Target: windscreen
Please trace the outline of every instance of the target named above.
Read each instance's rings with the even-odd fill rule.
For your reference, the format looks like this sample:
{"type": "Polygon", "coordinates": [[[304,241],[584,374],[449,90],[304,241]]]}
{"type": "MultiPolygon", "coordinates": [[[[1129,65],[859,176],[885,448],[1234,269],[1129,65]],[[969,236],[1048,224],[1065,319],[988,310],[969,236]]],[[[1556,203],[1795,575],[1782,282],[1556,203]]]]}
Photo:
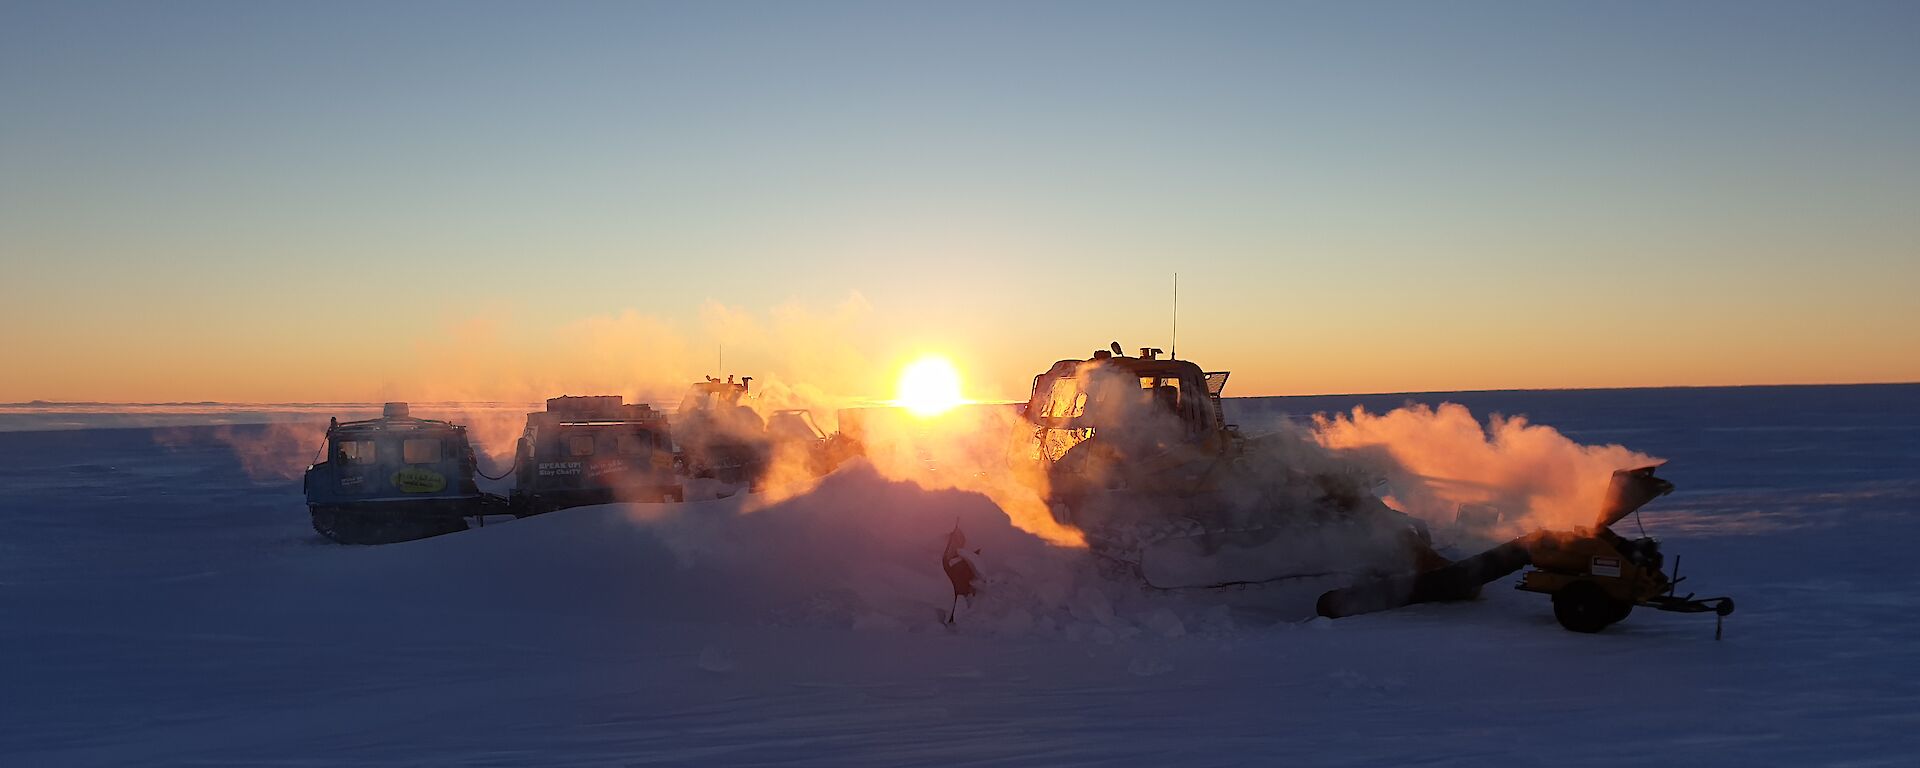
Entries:
{"type": "Polygon", "coordinates": [[[442,441],[437,438],[412,438],[402,441],[402,457],[404,462],[408,464],[421,464],[436,463],[442,459],[442,441]]]}

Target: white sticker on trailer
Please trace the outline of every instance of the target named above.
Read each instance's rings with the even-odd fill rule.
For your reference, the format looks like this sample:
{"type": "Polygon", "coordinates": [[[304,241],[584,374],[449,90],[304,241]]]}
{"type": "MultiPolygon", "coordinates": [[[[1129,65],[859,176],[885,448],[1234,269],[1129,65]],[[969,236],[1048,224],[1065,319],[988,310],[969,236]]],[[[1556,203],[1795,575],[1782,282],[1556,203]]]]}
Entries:
{"type": "Polygon", "coordinates": [[[1620,559],[1612,557],[1592,557],[1590,567],[1590,574],[1595,576],[1614,577],[1618,578],[1621,574],[1620,559]]]}

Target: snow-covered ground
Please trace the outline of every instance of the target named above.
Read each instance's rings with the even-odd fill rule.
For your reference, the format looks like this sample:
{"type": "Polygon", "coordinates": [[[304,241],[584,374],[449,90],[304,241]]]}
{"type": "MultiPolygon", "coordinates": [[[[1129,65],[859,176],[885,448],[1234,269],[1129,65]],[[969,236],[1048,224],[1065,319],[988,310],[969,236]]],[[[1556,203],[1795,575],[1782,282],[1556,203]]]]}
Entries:
{"type": "Polygon", "coordinates": [[[1233,400],[1229,415],[1254,432],[1284,415],[1451,400],[1485,413],[1525,414],[1584,443],[1618,443],[1671,461],[1661,473],[1680,487],[1642,515],[1698,591],[1738,599],[1720,643],[1708,617],[1640,612],[1598,636],[1561,631],[1545,598],[1492,584],[1481,599],[1332,621],[1307,618],[1320,585],[1184,594],[1153,593],[1115,578],[1082,552],[1051,548],[1012,528],[985,497],[887,480],[856,462],[808,494],[760,508],[751,497],[584,508],[403,545],[346,548],[325,543],[309,530],[297,481],[246,470],[232,438],[275,425],[0,431],[0,765],[205,765],[1068,764],[1915,765],[1920,736],[1920,386],[1505,393],[1233,400]],[[979,549],[989,586],[952,629],[941,623],[951,594],[936,561],[956,519],[979,549]]]}

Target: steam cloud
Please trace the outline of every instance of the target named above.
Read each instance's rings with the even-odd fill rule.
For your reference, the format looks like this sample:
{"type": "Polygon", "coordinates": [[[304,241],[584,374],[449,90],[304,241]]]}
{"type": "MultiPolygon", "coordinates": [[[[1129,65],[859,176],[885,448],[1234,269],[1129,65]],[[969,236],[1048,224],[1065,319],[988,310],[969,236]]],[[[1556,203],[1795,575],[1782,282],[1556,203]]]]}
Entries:
{"type": "Polygon", "coordinates": [[[1612,471],[1658,464],[1662,460],[1618,445],[1580,445],[1551,427],[1530,423],[1525,417],[1492,416],[1484,427],[1464,405],[1446,403],[1437,408],[1414,404],[1378,415],[1357,407],[1349,414],[1315,416],[1316,441],[1355,466],[1387,480],[1395,492],[1388,502],[1411,514],[1436,522],[1450,523],[1463,505],[1489,507],[1501,513],[1503,530],[1515,534],[1534,529],[1567,529],[1591,525],[1601,508],[1612,471]]]}
{"type": "Polygon", "coordinates": [[[317,454],[325,433],[325,423],[303,421],[245,425],[223,425],[211,427],[175,427],[156,429],[152,434],[154,442],[171,450],[185,450],[210,441],[226,447],[249,478],[259,483],[299,479],[309,463],[317,454]]]}
{"type": "MultiPolygon", "coordinates": [[[[709,301],[701,310],[697,334],[632,310],[571,321],[545,331],[526,330],[505,311],[458,321],[416,346],[416,368],[371,389],[369,401],[411,400],[415,414],[466,425],[484,471],[497,472],[509,465],[526,414],[547,397],[563,394],[618,394],[671,411],[690,382],[735,371],[755,376],[753,395],[743,401],[762,425],[781,409],[807,409],[824,432],[836,431],[838,409],[872,403],[874,392],[845,392],[847,381],[889,386],[891,369],[858,345],[872,308],[854,293],[824,311],[794,302],[761,314],[709,301]],[[726,348],[729,370],[720,370],[710,347],[726,348]]],[[[1224,501],[1252,512],[1319,494],[1347,493],[1328,484],[1364,485],[1362,478],[1382,478],[1391,486],[1390,505],[1435,523],[1451,523],[1463,506],[1497,510],[1506,529],[1565,528],[1591,523],[1613,470],[1658,463],[1659,459],[1616,445],[1582,446],[1548,426],[1495,415],[1484,425],[1460,404],[1415,405],[1376,415],[1357,408],[1352,413],[1316,416],[1311,431],[1295,428],[1251,442],[1242,466],[1253,469],[1254,485],[1227,489],[1224,501]]],[[[934,490],[965,490],[989,497],[1020,528],[1054,545],[1084,546],[1081,532],[1054,519],[1045,465],[1035,460],[1034,429],[1011,407],[967,407],[931,419],[871,417],[858,426],[867,462],[880,476],[934,490]]],[[[247,472],[259,480],[296,480],[321,440],[325,424],[305,422],[212,430],[212,439],[229,445],[247,472]]],[[[819,484],[822,467],[809,445],[773,441],[760,495],[745,507],[749,513],[810,492],[819,484]]],[[[1180,427],[1173,423],[1140,430],[1143,435],[1174,434],[1180,427]]],[[[177,445],[187,438],[162,430],[155,439],[177,445]]],[[[728,435],[742,441],[765,440],[762,434],[728,435]]]]}

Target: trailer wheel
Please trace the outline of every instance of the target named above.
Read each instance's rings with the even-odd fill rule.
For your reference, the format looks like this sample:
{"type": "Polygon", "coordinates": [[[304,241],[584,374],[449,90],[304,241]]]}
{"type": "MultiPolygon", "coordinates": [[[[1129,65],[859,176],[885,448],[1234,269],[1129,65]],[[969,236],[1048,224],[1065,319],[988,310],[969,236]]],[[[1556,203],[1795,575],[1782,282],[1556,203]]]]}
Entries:
{"type": "Polygon", "coordinates": [[[1554,593],[1552,598],[1555,616],[1561,625],[1568,630],[1583,633],[1595,633],[1624,618],[1630,613],[1632,605],[1608,595],[1600,586],[1589,581],[1577,581],[1554,593]]]}
{"type": "Polygon", "coordinates": [[[1611,601],[1615,607],[1616,611],[1609,624],[1625,620],[1631,613],[1634,607],[1632,603],[1615,599],[1611,601]]]}

